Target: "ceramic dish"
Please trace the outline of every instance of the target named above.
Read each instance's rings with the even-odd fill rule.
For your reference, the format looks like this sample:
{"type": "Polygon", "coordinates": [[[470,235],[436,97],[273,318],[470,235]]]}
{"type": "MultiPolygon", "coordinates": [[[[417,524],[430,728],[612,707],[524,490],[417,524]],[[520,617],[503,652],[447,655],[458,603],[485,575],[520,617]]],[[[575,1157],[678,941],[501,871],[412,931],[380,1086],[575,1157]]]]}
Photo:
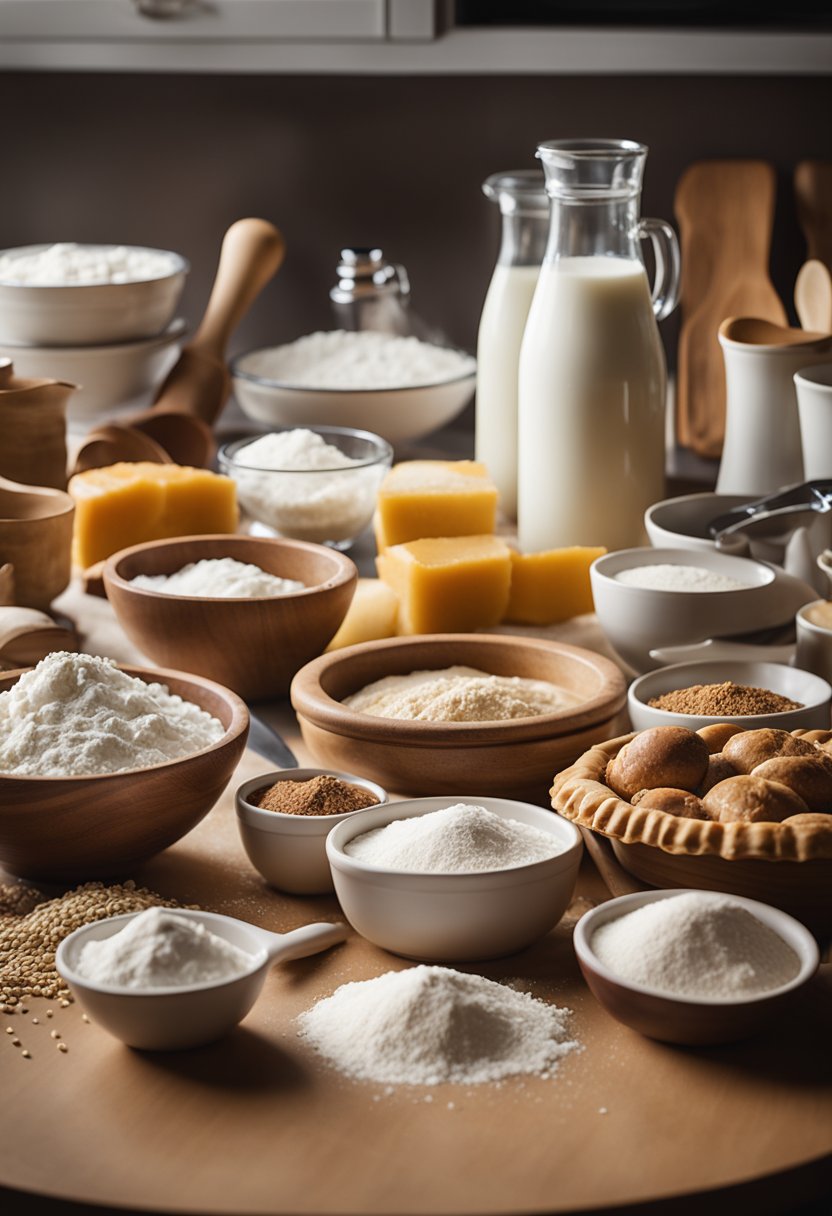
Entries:
{"type": "Polygon", "coordinates": [[[551,834],[565,850],[548,860],[504,870],[457,874],[424,874],[391,870],[352,858],[344,847],[357,836],[395,821],[431,813],[453,804],[455,797],[412,799],[353,813],[327,836],[326,849],[339,902],[349,922],[364,937],[387,950],[407,957],[436,962],[470,961],[503,956],[525,948],[553,928],[571,901],[582,854],[581,836],[571,824],[541,808],[519,801],[475,796],[476,804],[503,818],[516,820],[551,834]]]}
{"type": "Polygon", "coordinates": [[[348,549],[369,524],[375,507],[378,489],[392,463],[393,451],[389,444],[375,433],[345,428],[302,425],[318,435],[328,444],[337,448],[352,462],[339,468],[289,469],[260,468],[248,454],[252,439],[244,439],[222,446],[219,455],[220,470],[236,481],[239,502],[248,517],[269,534],[325,544],[338,549],[348,549]]]}
{"type": "Polygon", "coordinates": [[[142,990],[94,982],[82,977],[77,970],[79,955],[87,942],[105,940],[123,929],[138,913],[109,918],[77,929],[59,944],[55,965],[84,1010],[90,1014],[94,1022],[131,1047],[149,1050],[176,1050],[206,1045],[225,1034],[244,1018],[258,998],[271,965],[315,954],[344,940],[347,932],[342,924],[310,924],[280,935],[225,915],[176,908],[175,914],[196,922],[252,956],[251,968],[230,980],[142,990]]]}
{"type": "Polygon", "coordinates": [[[306,426],[309,419],[326,426],[355,426],[374,432],[394,444],[419,438],[447,424],[461,412],[473,397],[477,371],[472,370],[457,378],[435,384],[392,389],[359,390],[355,389],[323,390],[282,384],[257,374],[258,364],[271,350],[247,352],[231,361],[235,397],[246,415],[270,428],[306,426]]]}
{"type": "Polygon", "coordinates": [[[213,535],[149,542],[115,553],[105,564],[103,576],[106,593],[127,636],[156,663],[176,665],[225,684],[249,701],[284,696],[293,675],[304,663],[321,652],[338,629],[351,602],[358,574],[351,559],[326,547],[294,541],[231,535],[213,535]],[[182,596],[137,587],[130,581],[138,575],[172,574],[191,562],[226,557],[256,565],[269,573],[303,582],[305,589],[283,596],[244,598],[182,596]]]}
{"type": "Polygon", "coordinates": [[[67,421],[71,428],[82,428],[91,420],[101,421],[127,408],[128,412],[151,404],[153,394],[175,362],[188,330],[183,319],[176,319],[160,334],[135,341],[102,345],[51,347],[42,346],[18,347],[0,343],[0,357],[13,358],[17,375],[24,377],[68,380],[78,386],[69,398],[66,413],[67,421]]]}
{"type": "Polygon", "coordinates": [[[551,789],[552,807],[578,826],[609,838],[618,863],[630,874],[652,887],[708,889],[763,900],[790,913],[817,932],[825,935],[832,931],[832,907],[828,896],[832,879],[832,817],[829,831],[821,833],[808,826],[783,823],[722,823],[681,818],[662,811],[634,806],[614,793],[604,782],[607,764],[635,734],[628,734],[591,748],[568,768],[558,774],[551,789]]]}
{"type": "Polygon", "coordinates": [[[439,634],[362,643],[326,654],[299,671],[291,685],[291,697],[307,747],[323,765],[347,769],[360,757],[362,772],[390,790],[422,794],[480,794],[544,799],[552,774],[592,743],[605,739],[626,698],[626,683],[616,665],[589,650],[537,639],[469,634],[439,634]],[[458,663],[491,673],[548,680],[581,696],[579,705],[552,714],[492,723],[405,721],[376,717],[346,708],[342,699],[381,677],[421,670],[443,669],[458,663]]]}
{"type": "MultiPolygon", "coordinates": [[[[214,805],[227,784],[244,750],[248,726],[247,706],[233,693],[216,683],[177,671],[124,667],[120,669],[147,682],[162,682],[171,691],[217,717],[226,730],[217,742],[199,752],[155,766],[107,774],[61,777],[20,776],[0,773],[0,863],[20,877],[64,881],[86,880],[130,873],[140,863],[177,841],[195,826],[214,805]]],[[[24,672],[18,670],[0,675],[0,693],[12,687],[24,672]]]]}
{"type": "Polygon", "coordinates": [[[830,705],[832,689],[827,681],[806,671],[776,663],[750,662],[696,662],[676,664],[648,673],[633,681],[628,692],[628,710],[633,729],[640,730],[662,725],[683,726],[694,731],[715,722],[731,722],[749,729],[771,727],[785,730],[804,729],[827,729],[830,724],[830,705]],[[651,706],[649,701],[671,691],[699,685],[719,684],[728,681],[748,687],[766,688],[800,704],[802,708],[759,715],[689,714],[675,712],[651,706]]]}
{"type": "MultiPolygon", "coordinates": [[[[800,962],[800,970],[794,979],[764,995],[744,1000],[694,998],[669,996],[661,991],[624,980],[602,964],[592,949],[592,936],[602,925],[647,905],[677,895],[679,891],[661,890],[626,895],[606,902],[586,913],[577,924],[573,940],[580,968],[594,996],[613,1017],[648,1037],[668,1042],[687,1045],[704,1045],[735,1041],[758,1031],[771,1017],[781,1014],[800,989],[816,972],[819,960],[817,944],[809,931],[792,917],[764,903],[733,896],[750,913],[778,934],[794,951],[800,962]]],[[[700,892],[707,898],[712,892],[700,892]]]]}
{"type": "Polygon", "coordinates": [[[383,805],[388,800],[386,791],[376,783],[346,772],[316,768],[299,768],[265,773],[242,784],[235,794],[238,827],[244,848],[253,865],[272,887],[294,894],[326,894],[334,889],[325,847],[326,838],[333,826],[359,812],[355,811],[326,815],[299,815],[261,809],[253,799],[276,782],[308,781],[320,775],[328,775],[368,791],[383,805]]]}
{"type": "Polygon", "coordinates": [[[661,665],[652,652],[661,648],[701,642],[711,638],[745,634],[750,628],[760,630],[790,622],[799,606],[816,598],[814,588],[768,564],[715,552],[694,552],[684,548],[664,549],[646,547],[614,552],[593,561],[590,572],[595,609],[605,634],[621,658],[639,673],[661,665]],[[624,570],[651,565],[694,566],[723,575],[744,584],[741,589],[722,591],[653,590],[620,583],[616,575],[624,570]]]}
{"type": "MultiPolygon", "coordinates": [[[[171,322],[181,295],[189,268],[188,262],[178,254],[168,251],[146,250],[163,256],[169,264],[168,272],[159,277],[118,283],[48,285],[0,282],[0,341],[22,346],[99,346],[106,343],[130,342],[160,334],[171,322]]],[[[0,255],[36,254],[48,249],[48,244],[1,250],[0,255]]]]}

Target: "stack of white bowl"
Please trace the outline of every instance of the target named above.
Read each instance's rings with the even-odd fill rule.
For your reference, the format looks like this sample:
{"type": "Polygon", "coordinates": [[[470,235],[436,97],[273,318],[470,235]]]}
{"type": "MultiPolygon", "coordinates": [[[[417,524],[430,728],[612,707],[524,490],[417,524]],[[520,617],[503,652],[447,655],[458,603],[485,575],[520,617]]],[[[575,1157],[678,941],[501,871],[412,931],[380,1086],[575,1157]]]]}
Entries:
{"type": "Polygon", "coordinates": [[[135,247],[34,245],[0,251],[0,358],[11,358],[18,377],[59,379],[79,386],[70,399],[67,416],[70,429],[86,430],[92,423],[104,421],[126,407],[137,410],[150,403],[155,391],[178,356],[187,329],[183,320],[174,318],[190,265],[177,253],[135,247]],[[93,254],[100,255],[101,274],[89,273],[87,282],[56,271],[51,282],[49,269],[32,274],[32,257],[50,254],[45,266],[62,264],[60,250],[66,251],[63,261],[68,266],[75,251],[91,263],[93,254]],[[124,262],[149,262],[156,277],[118,276],[120,281],[108,281],[107,266],[116,251],[124,262]],[[16,271],[14,263],[18,258],[29,270],[16,271]]]}

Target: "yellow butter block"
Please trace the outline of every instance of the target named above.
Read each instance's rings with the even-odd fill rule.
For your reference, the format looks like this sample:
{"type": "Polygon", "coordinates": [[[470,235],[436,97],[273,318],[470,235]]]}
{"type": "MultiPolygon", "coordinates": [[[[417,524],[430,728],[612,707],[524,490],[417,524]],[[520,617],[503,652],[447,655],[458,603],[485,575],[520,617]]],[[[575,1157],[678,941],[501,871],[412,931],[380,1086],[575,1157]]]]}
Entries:
{"type": "Polygon", "coordinates": [[[379,553],[390,546],[422,538],[449,537],[486,534],[494,531],[497,502],[497,489],[490,480],[485,465],[474,461],[410,461],[395,465],[387,474],[380,488],[374,524],[379,553]]]}
{"type": "Polygon", "coordinates": [[[379,575],[398,595],[400,604],[399,633],[464,632],[480,627],[497,624],[503,617],[508,601],[511,572],[511,559],[509,547],[492,535],[421,539],[391,547],[376,558],[379,575]]]}
{"type": "Polygon", "coordinates": [[[391,587],[379,579],[361,578],[357,583],[354,596],[344,620],[326,649],[330,651],[358,643],[396,636],[399,604],[398,597],[391,587]]]}
{"type": "Polygon", "coordinates": [[[584,547],[577,546],[527,554],[511,551],[511,585],[508,605],[504,619],[509,622],[537,625],[552,624],[594,610],[589,573],[590,564],[608,551],[602,547],[584,547]]]}
{"type": "Polygon", "coordinates": [[[198,534],[235,532],[238,518],[235,483],[232,479],[201,469],[147,462],[123,463],[88,470],[71,477],[68,489],[75,501],[73,559],[80,566],[87,567],[126,547],[146,541],[198,534]]]}

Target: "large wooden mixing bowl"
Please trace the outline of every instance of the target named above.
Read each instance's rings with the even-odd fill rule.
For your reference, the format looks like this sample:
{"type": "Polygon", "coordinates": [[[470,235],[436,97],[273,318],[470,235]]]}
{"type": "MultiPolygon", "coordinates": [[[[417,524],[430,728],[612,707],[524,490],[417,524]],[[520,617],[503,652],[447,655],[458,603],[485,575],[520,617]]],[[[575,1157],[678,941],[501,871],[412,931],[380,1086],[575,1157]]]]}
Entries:
{"type": "Polygon", "coordinates": [[[545,802],[552,775],[593,743],[608,737],[613,719],[623,708],[627,694],[625,678],[613,663],[595,653],[569,645],[510,635],[438,634],[369,642],[337,650],[305,665],[292,681],[291,696],[307,746],[319,762],[333,768],[356,771],[393,790],[414,795],[489,795],[545,802]],[[437,722],[388,719],[357,712],[342,704],[344,698],[381,677],[429,669],[441,669],[460,664],[498,675],[546,680],[576,693],[581,699],[578,705],[555,713],[499,722],[437,722]]]}
{"type": "MultiPolygon", "coordinates": [[[[212,681],[174,671],[141,669],[125,666],[120,669],[147,682],[157,682],[218,718],[226,730],[217,742],[199,752],[155,766],[108,774],[66,777],[21,776],[0,772],[0,864],[21,877],[57,881],[73,881],[129,875],[135,866],[174,843],[194,827],[213,807],[232,775],[244,751],[248,728],[248,710],[238,696],[212,681]]],[[[9,690],[25,672],[18,670],[0,676],[0,693],[9,690]]]]}

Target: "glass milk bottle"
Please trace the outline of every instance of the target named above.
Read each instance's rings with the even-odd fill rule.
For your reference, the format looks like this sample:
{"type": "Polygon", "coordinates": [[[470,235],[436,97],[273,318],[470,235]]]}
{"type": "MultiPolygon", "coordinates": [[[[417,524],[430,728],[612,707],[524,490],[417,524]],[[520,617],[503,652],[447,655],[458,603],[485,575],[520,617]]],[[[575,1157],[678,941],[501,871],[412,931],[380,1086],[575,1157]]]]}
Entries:
{"type": "Polygon", "coordinates": [[[675,234],[666,222],[639,218],[640,191],[647,148],[635,142],[612,140],[570,140],[543,143],[538,149],[551,202],[551,223],[545,257],[529,313],[520,353],[518,405],[518,540],[526,552],[571,545],[605,545],[611,550],[642,544],[644,509],[664,496],[666,369],[656,321],[671,313],[678,296],[679,254],[675,234]],[[638,241],[651,237],[656,262],[656,280],[651,293],[638,241]]]}
{"type": "Polygon", "coordinates": [[[537,169],[495,174],[482,183],[483,194],[499,206],[502,218],[502,236],[498,258],[483,306],[478,335],[475,445],[476,459],[485,463],[497,487],[501,510],[510,521],[517,517],[517,378],[520,347],[547,240],[549,221],[549,203],[542,176],[537,169]]]}

